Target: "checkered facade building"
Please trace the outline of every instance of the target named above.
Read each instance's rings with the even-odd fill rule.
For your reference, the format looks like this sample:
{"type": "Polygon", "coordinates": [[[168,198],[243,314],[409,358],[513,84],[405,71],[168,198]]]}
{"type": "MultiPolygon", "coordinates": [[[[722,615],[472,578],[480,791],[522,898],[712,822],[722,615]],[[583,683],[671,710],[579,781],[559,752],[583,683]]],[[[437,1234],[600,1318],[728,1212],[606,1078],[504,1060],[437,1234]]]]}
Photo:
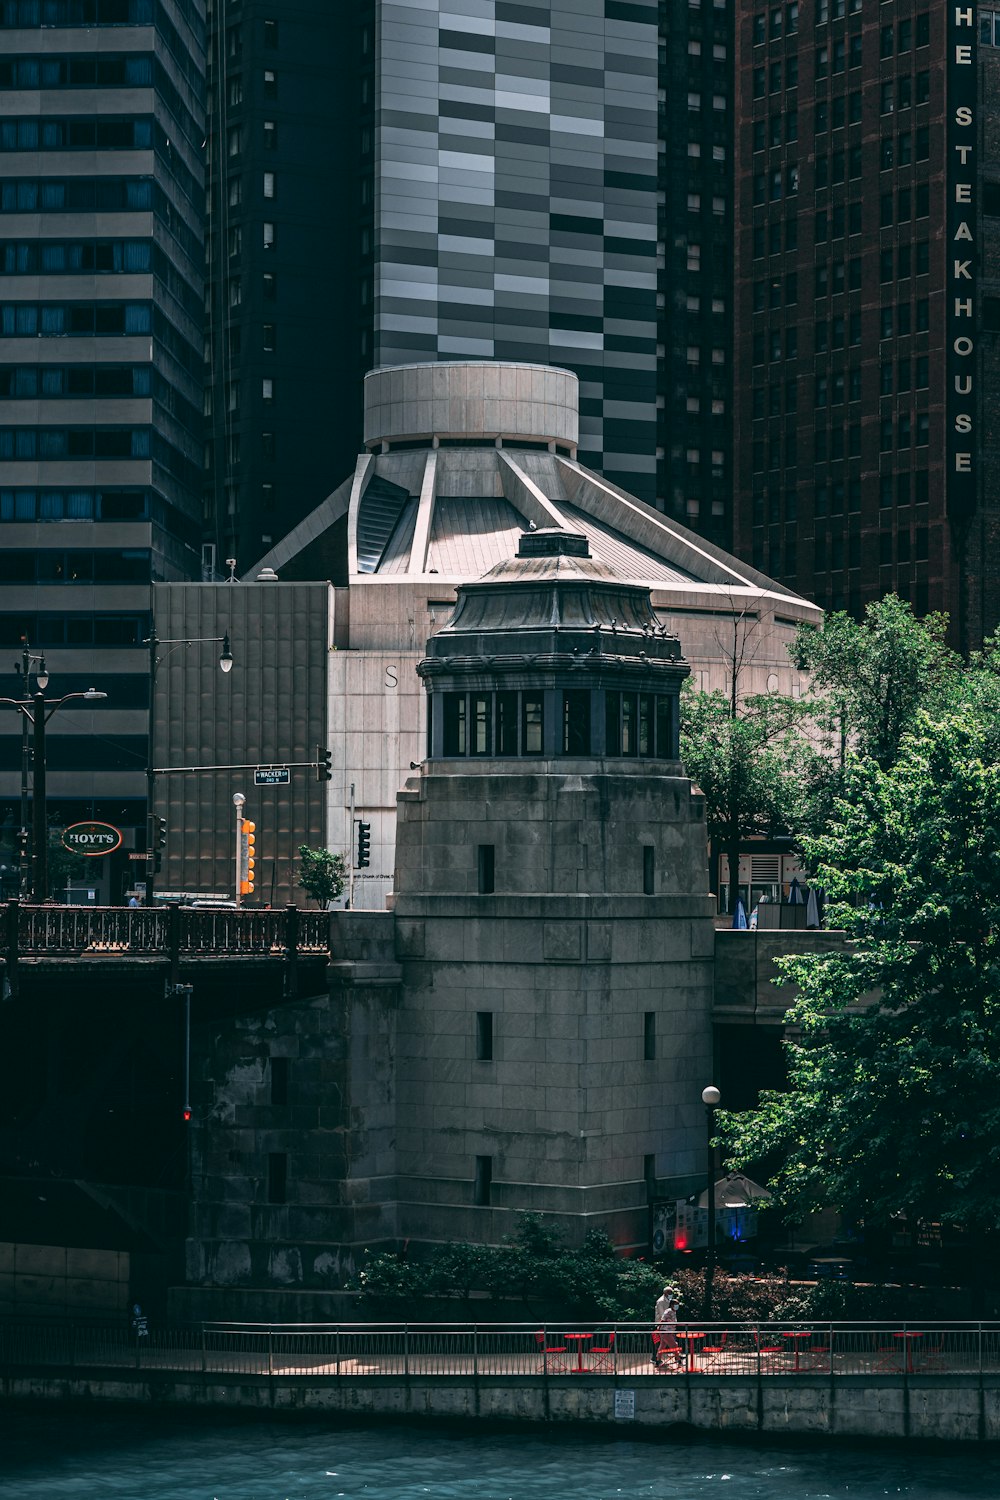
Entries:
{"type": "Polygon", "coordinates": [[[652,504],[657,496],[657,269],[658,5],[651,0],[398,0],[378,6],[375,202],[374,350],[380,365],[469,356],[553,364],[573,369],[581,380],[580,459],[652,504]]]}

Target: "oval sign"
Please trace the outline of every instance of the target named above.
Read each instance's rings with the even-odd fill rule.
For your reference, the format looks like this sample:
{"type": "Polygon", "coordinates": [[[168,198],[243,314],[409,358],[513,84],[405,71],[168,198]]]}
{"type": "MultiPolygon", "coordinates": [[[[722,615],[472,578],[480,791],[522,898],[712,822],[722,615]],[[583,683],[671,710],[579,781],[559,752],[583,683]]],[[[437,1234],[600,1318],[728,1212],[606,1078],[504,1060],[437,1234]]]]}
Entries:
{"type": "Polygon", "coordinates": [[[122,832],[112,825],[103,822],[87,821],[71,825],[62,831],[61,841],[66,848],[72,852],[91,857],[104,855],[118,848],[122,842],[122,832]]]}

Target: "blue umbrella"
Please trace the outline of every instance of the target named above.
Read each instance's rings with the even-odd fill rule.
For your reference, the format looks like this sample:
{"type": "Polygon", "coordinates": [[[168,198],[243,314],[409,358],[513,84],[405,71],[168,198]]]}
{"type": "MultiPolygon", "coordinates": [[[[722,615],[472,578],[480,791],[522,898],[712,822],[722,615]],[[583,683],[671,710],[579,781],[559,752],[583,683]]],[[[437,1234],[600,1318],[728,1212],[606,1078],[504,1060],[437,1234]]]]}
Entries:
{"type": "Polygon", "coordinates": [[[732,924],[734,929],[747,929],[747,919],[745,909],[742,900],[738,900],[732,924]]]}

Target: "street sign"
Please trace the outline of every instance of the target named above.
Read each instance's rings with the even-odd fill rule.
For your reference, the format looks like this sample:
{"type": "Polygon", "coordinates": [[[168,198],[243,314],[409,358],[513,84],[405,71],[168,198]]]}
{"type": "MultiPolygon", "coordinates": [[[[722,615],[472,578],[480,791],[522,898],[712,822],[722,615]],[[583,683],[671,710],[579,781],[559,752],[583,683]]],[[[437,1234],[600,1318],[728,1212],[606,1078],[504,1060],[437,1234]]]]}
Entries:
{"type": "Polygon", "coordinates": [[[273,786],[290,784],[290,770],[288,766],[257,766],[254,771],[254,785],[259,786],[273,786]]]}
{"type": "Polygon", "coordinates": [[[86,821],[70,825],[62,831],[61,840],[64,846],[72,852],[91,857],[98,857],[117,849],[122,843],[122,834],[120,830],[107,823],[96,821],[86,821]]]}

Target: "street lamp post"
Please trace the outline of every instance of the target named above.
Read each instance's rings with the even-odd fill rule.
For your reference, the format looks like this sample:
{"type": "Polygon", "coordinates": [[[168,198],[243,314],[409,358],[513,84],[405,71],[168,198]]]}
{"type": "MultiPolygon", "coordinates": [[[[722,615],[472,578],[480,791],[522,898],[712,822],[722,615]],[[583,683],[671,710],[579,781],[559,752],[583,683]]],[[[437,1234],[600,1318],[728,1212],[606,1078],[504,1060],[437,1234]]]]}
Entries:
{"type": "Polygon", "coordinates": [[[179,647],[210,643],[222,645],[217,664],[224,675],[232,671],[233,659],[228,631],[222,637],[158,639],[153,623],[150,636],[144,643],[149,647],[149,672],[150,692],[148,718],[148,730],[146,822],[147,830],[146,896],[147,904],[152,905],[156,870],[156,850],[154,846],[155,785],[155,695],[157,670],[161,661],[179,647]],[[158,654],[160,646],[169,646],[170,650],[162,657],[158,654]]]}
{"type": "Polygon", "coordinates": [[[719,1089],[711,1085],[703,1089],[701,1098],[706,1109],[707,1135],[707,1239],[703,1317],[709,1320],[712,1312],[713,1288],[716,1254],[715,1183],[715,1175],[713,1141],[715,1126],[715,1111],[722,1099],[719,1089]]]}
{"type": "Polygon", "coordinates": [[[241,843],[243,816],[243,810],[246,800],[245,795],[241,792],[235,792],[232,798],[235,811],[235,902],[238,909],[241,905],[241,879],[242,875],[241,860],[241,843]]]}
{"type": "Polygon", "coordinates": [[[51,702],[46,701],[44,689],[49,679],[44,670],[36,676],[36,691],[30,700],[20,701],[3,697],[0,704],[11,707],[18,711],[33,728],[32,849],[32,896],[36,902],[44,901],[48,894],[48,837],[46,795],[46,760],[45,739],[47,722],[58,709],[67,702],[78,700],[93,702],[105,700],[108,694],[91,687],[82,692],[71,693],[51,702]]]}

